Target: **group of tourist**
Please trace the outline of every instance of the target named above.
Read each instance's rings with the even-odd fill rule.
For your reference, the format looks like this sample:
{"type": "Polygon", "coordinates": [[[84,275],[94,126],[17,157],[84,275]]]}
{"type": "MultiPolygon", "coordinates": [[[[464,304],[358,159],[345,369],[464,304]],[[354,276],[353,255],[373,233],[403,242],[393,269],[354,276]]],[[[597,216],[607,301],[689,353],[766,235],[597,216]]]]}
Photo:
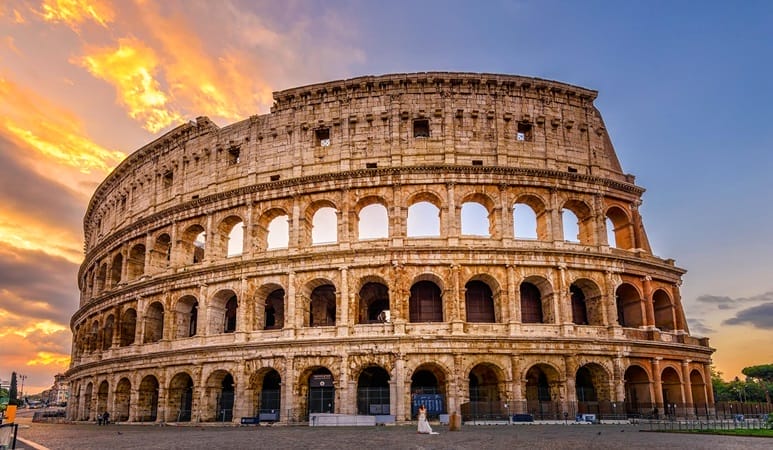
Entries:
{"type": "Polygon", "coordinates": [[[110,414],[106,411],[105,410],[102,414],[98,414],[97,417],[97,421],[98,425],[109,425],[110,421],[110,414]]]}

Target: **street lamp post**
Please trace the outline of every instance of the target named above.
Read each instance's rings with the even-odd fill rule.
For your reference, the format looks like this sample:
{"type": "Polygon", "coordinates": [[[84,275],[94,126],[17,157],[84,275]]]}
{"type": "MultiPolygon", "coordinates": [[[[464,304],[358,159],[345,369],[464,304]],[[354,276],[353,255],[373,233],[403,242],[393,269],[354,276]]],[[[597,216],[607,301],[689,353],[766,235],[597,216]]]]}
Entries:
{"type": "Polygon", "coordinates": [[[21,386],[19,398],[23,399],[24,397],[24,382],[27,377],[26,375],[20,374],[19,373],[19,377],[21,380],[21,386]]]}

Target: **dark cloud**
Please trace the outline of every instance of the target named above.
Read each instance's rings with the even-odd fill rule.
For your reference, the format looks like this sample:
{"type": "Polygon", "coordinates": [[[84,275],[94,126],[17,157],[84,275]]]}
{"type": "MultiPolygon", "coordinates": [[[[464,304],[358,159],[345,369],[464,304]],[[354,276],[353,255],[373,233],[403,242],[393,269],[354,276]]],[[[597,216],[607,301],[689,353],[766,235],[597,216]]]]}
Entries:
{"type": "Polygon", "coordinates": [[[3,308],[16,315],[39,319],[46,319],[63,324],[68,324],[70,315],[77,309],[79,296],[77,284],[77,265],[63,258],[32,250],[23,250],[0,243],[0,304],[3,308]]]}
{"type": "Polygon", "coordinates": [[[59,224],[60,228],[73,230],[75,236],[82,226],[82,220],[85,209],[84,203],[64,187],[46,178],[42,177],[29,168],[20,163],[19,158],[14,156],[28,151],[19,148],[0,135],[0,208],[11,211],[18,211],[23,215],[37,220],[44,223],[59,224]]]}
{"type": "Polygon", "coordinates": [[[743,297],[733,298],[725,296],[704,295],[700,296],[696,299],[698,303],[710,306],[716,306],[717,309],[722,310],[728,310],[737,308],[749,303],[773,302],[773,291],[749,297],[743,297]]]}
{"type": "Polygon", "coordinates": [[[748,308],[740,311],[733,317],[722,322],[723,324],[730,325],[736,325],[749,324],[756,328],[768,330],[773,330],[773,302],[764,303],[764,304],[748,308]]]}
{"type": "Polygon", "coordinates": [[[691,318],[687,320],[691,331],[691,332],[699,334],[706,335],[711,334],[717,332],[713,328],[709,327],[704,320],[691,318]]]}

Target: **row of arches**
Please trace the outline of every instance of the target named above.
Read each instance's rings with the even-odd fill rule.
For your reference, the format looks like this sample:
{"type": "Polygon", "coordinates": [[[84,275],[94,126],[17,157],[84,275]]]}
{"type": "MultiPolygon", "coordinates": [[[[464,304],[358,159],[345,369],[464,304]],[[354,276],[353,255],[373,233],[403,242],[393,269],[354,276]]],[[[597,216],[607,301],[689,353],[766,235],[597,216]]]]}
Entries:
{"type": "MultiPolygon", "coordinates": [[[[275,283],[265,284],[244,300],[232,289],[220,289],[201,303],[197,294],[187,294],[167,300],[149,300],[139,314],[136,307],[114,308],[75,326],[75,355],[131,345],[242,331],[248,332],[292,328],[333,326],[342,324],[343,316],[340,309],[349,309],[347,324],[376,324],[401,319],[411,323],[448,322],[455,311],[453,293],[445,288],[446,283],[438,277],[425,274],[416,277],[408,292],[408,298],[395,298],[394,291],[400,291],[381,278],[373,276],[363,277],[350,305],[331,279],[315,279],[307,283],[293,301],[292,311],[285,287],[275,283]]],[[[600,326],[617,325],[630,328],[646,327],[649,309],[654,319],[653,325],[663,331],[678,330],[678,309],[669,293],[661,287],[653,291],[651,303],[634,284],[622,283],[615,289],[614,299],[606,298],[600,285],[590,278],[578,278],[569,284],[568,295],[562,298],[548,278],[535,275],[525,277],[515,289],[516,298],[511,299],[493,276],[472,276],[464,285],[458,307],[463,313],[463,321],[470,323],[494,323],[555,324],[570,323],[581,326],[600,326]]]]}
{"type": "Polygon", "coordinates": [[[453,373],[441,363],[427,362],[420,364],[402,380],[396,381],[393,370],[376,363],[365,363],[352,372],[353,385],[341,380],[334,367],[313,365],[300,372],[287,389],[286,374],[274,367],[264,367],[241,379],[229,370],[218,368],[199,380],[200,371],[184,369],[176,372],[163,384],[163,376],[150,373],[138,379],[127,375],[99,381],[85,379],[77,383],[71,414],[76,420],[88,420],[107,410],[115,420],[145,422],[232,421],[240,417],[267,414],[276,421],[305,420],[313,413],[352,413],[360,415],[393,414],[407,419],[415,416],[415,400],[433,396],[441,402],[435,406],[435,412],[448,412],[453,406],[470,402],[479,404],[509,402],[515,412],[529,412],[549,408],[565,412],[567,403],[578,405],[580,409],[605,401],[621,402],[621,410],[631,414],[658,406],[677,404],[704,407],[713,403],[702,369],[684,365],[682,372],[670,364],[662,368],[633,364],[624,369],[621,380],[602,362],[587,362],[565,373],[548,361],[534,363],[513,379],[495,362],[483,361],[470,368],[459,382],[453,381],[453,373]]]}
{"type": "Polygon", "coordinates": [[[549,201],[537,194],[522,194],[510,207],[510,218],[504,221],[495,198],[483,193],[471,193],[462,199],[459,213],[452,222],[447,218],[449,206],[438,193],[423,192],[413,195],[408,202],[405,232],[400,232],[402,221],[389,214],[391,204],[382,196],[367,196],[355,204],[349,226],[341,223],[345,215],[337,204],[330,200],[315,200],[297,218],[292,216],[293,207],[289,205],[270,208],[258,217],[253,226],[245,221],[252,215],[243,211],[226,214],[215,222],[213,216],[204,216],[180,225],[150,233],[142,239],[128,242],[92,264],[84,273],[81,284],[84,298],[91,298],[125,283],[164,271],[170,267],[178,267],[263,251],[298,246],[303,247],[347,241],[350,234],[360,240],[380,239],[403,235],[410,238],[443,237],[457,235],[499,239],[505,235],[517,239],[547,241],[556,240],[629,249],[647,246],[635,239],[635,214],[622,205],[612,204],[606,206],[601,216],[596,217],[594,207],[581,199],[568,199],[552,208],[549,201]],[[504,232],[501,222],[513,222],[509,233],[504,232]]]}

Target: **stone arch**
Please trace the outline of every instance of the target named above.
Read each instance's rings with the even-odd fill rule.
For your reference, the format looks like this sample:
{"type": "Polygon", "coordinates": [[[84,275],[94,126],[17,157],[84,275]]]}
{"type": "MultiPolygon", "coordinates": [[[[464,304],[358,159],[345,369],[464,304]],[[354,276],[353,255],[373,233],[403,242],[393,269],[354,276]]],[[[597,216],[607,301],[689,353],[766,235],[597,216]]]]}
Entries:
{"type": "Polygon", "coordinates": [[[607,226],[612,225],[612,229],[607,231],[607,235],[612,237],[615,240],[612,242],[608,242],[609,246],[624,249],[631,249],[635,248],[635,242],[632,222],[627,212],[620,207],[612,205],[608,208],[605,213],[606,222],[607,226]]]}
{"type": "Polygon", "coordinates": [[[180,248],[181,258],[183,265],[201,263],[204,259],[207,245],[206,232],[205,228],[201,225],[196,223],[188,226],[182,234],[178,243],[178,247],[180,248]]]}
{"type": "Polygon", "coordinates": [[[646,369],[639,365],[630,365],[626,370],[624,374],[625,405],[627,414],[639,414],[652,412],[654,406],[651,395],[651,379],[646,369]]]}
{"type": "Polygon", "coordinates": [[[353,213],[356,220],[352,221],[352,228],[356,226],[356,235],[353,229],[350,235],[357,236],[357,240],[389,238],[390,232],[390,223],[388,209],[388,202],[382,197],[373,195],[364,197],[358,200],[354,207],[353,213]]]}
{"type": "Polygon", "coordinates": [[[427,409],[427,413],[428,417],[447,412],[448,390],[448,384],[450,381],[450,371],[446,368],[436,362],[424,362],[416,367],[411,373],[411,384],[410,388],[411,396],[411,417],[416,416],[420,405],[424,404],[427,409]]]}
{"type": "Polygon", "coordinates": [[[640,327],[644,325],[643,300],[640,292],[635,286],[629,283],[623,283],[616,288],[616,301],[618,321],[619,325],[623,327],[640,327]]]}
{"type": "Polygon", "coordinates": [[[222,289],[213,296],[208,307],[209,323],[209,334],[231,333],[236,331],[238,308],[238,299],[236,293],[231,289],[222,289]]]}
{"type": "MultiPolygon", "coordinates": [[[[505,374],[503,370],[495,364],[488,362],[479,362],[468,371],[468,397],[470,402],[491,403],[496,403],[498,411],[498,405],[501,400],[506,397],[505,374]]],[[[476,411],[481,412],[480,408],[481,404],[476,411]]]]}
{"type": "Polygon", "coordinates": [[[443,202],[440,196],[431,192],[424,191],[417,193],[410,197],[406,203],[408,210],[406,220],[407,228],[406,233],[407,237],[439,237],[443,234],[442,225],[444,222],[443,202]]]}
{"type": "Polygon", "coordinates": [[[513,204],[513,212],[514,236],[518,239],[537,239],[541,241],[548,241],[550,238],[550,230],[549,215],[546,207],[547,203],[542,197],[535,194],[522,194],[518,196],[513,204]],[[520,207],[528,208],[522,217],[519,209],[520,207]]]}
{"type": "Polygon", "coordinates": [[[101,349],[100,328],[100,324],[98,319],[96,319],[91,323],[91,328],[89,334],[89,352],[95,352],[101,349]]]}
{"type": "Polygon", "coordinates": [[[162,232],[155,238],[153,246],[150,252],[150,269],[154,274],[165,270],[171,265],[172,247],[172,243],[170,235],[166,232],[162,232]]]}
{"type": "Polygon", "coordinates": [[[470,193],[464,197],[460,203],[460,211],[461,235],[476,235],[494,238],[498,238],[498,225],[495,212],[496,210],[494,200],[488,195],[481,193],[470,193]],[[475,233],[476,226],[469,227],[465,222],[471,220],[478,219],[485,220],[485,226],[479,226],[478,228],[488,230],[485,234],[475,233]],[[472,205],[478,205],[481,209],[481,213],[485,215],[485,219],[477,214],[475,210],[465,211],[465,207],[468,207],[472,205]]]}
{"type": "Polygon", "coordinates": [[[299,390],[298,405],[301,411],[305,411],[306,418],[310,413],[334,413],[337,407],[336,402],[336,387],[340,382],[333,372],[327,367],[323,365],[312,365],[300,373],[298,386],[299,390]]]}
{"type": "Polygon", "coordinates": [[[163,339],[164,315],[164,307],[160,301],[153,301],[148,307],[145,313],[144,322],[144,338],[143,343],[152,343],[157,342],[163,339]]]}
{"type": "Polygon", "coordinates": [[[201,420],[207,422],[217,421],[220,422],[231,422],[233,419],[233,410],[235,402],[235,383],[233,375],[229,371],[222,369],[218,369],[213,371],[208,377],[204,387],[204,402],[201,420]]]}
{"type": "Polygon", "coordinates": [[[562,212],[570,211],[575,217],[577,221],[577,240],[571,238],[571,236],[567,236],[566,230],[564,230],[564,235],[563,239],[567,241],[578,242],[584,244],[594,244],[593,231],[593,223],[592,208],[583,201],[576,199],[569,199],[561,206],[562,212]]]}
{"type": "Polygon", "coordinates": [[[587,278],[577,278],[570,286],[570,290],[572,306],[572,316],[574,324],[583,325],[593,325],[598,326],[605,325],[604,312],[604,306],[601,288],[595,281],[587,278]]]}
{"type": "Polygon", "coordinates": [[[304,215],[306,226],[304,230],[304,237],[303,242],[304,246],[321,245],[336,243],[339,241],[338,225],[338,216],[339,210],[336,204],[329,200],[325,199],[312,202],[306,209],[304,215]]]}
{"type": "Polygon", "coordinates": [[[497,309],[495,303],[493,290],[490,285],[479,278],[472,279],[465,284],[465,300],[466,322],[493,323],[497,322],[497,309]]]}
{"type": "Polygon", "coordinates": [[[221,255],[225,257],[230,257],[239,256],[243,254],[245,237],[244,230],[244,221],[239,215],[231,214],[223,219],[216,228],[215,238],[213,243],[214,247],[214,254],[221,255]]]}
{"type": "Polygon", "coordinates": [[[170,381],[167,396],[167,421],[184,422],[190,422],[192,419],[192,413],[194,409],[194,384],[192,375],[185,370],[174,375],[170,381]]]}
{"type": "Polygon", "coordinates": [[[657,289],[652,295],[654,313],[655,325],[658,328],[665,331],[672,331],[676,329],[675,313],[675,309],[671,298],[665,290],[661,289],[657,289]]]}
{"type": "Polygon", "coordinates": [[[389,289],[386,283],[379,277],[367,277],[378,281],[370,281],[364,282],[358,292],[357,297],[357,323],[363,324],[368,323],[377,323],[388,322],[390,319],[390,300],[389,289]]]}
{"type": "Polygon", "coordinates": [[[94,296],[103,293],[107,286],[107,263],[103,262],[99,267],[95,275],[94,290],[94,296]]]}
{"type": "Polygon", "coordinates": [[[386,369],[379,365],[372,363],[360,368],[357,378],[357,414],[368,415],[385,415],[391,413],[390,380],[390,374],[386,369]]]}
{"type": "Polygon", "coordinates": [[[115,331],[115,317],[113,314],[109,314],[105,320],[102,336],[102,344],[101,346],[103,350],[107,350],[111,348],[115,331]]]}
{"type": "Polygon", "coordinates": [[[153,375],[146,375],[140,383],[138,390],[138,400],[136,421],[141,422],[154,422],[157,420],[159,391],[159,383],[157,378],[153,375]]]}
{"type": "Polygon", "coordinates": [[[145,261],[146,247],[142,244],[136,244],[129,250],[129,257],[127,261],[127,281],[133,281],[143,276],[145,272],[145,261]]]}
{"type": "Polygon", "coordinates": [[[544,277],[539,275],[532,275],[524,278],[520,285],[520,289],[521,323],[557,323],[553,309],[553,299],[554,295],[552,286],[548,280],[544,277]]]}
{"type": "Polygon", "coordinates": [[[104,380],[99,384],[98,390],[97,388],[96,414],[100,415],[108,411],[108,405],[109,385],[108,381],[104,380]]]}
{"type": "Polygon", "coordinates": [[[661,382],[664,405],[680,405],[684,403],[684,398],[682,388],[682,382],[679,372],[675,367],[667,366],[661,370],[661,382]]]}
{"type": "Polygon", "coordinates": [[[199,303],[197,298],[192,295],[184,295],[178,299],[174,307],[175,321],[175,333],[174,337],[178,339],[192,337],[198,333],[199,319],[199,303]]]}
{"type": "Polygon", "coordinates": [[[703,374],[700,370],[694,369],[690,371],[690,380],[692,399],[695,408],[697,412],[699,407],[706,408],[708,404],[707,399],[706,383],[705,383],[703,374]]]}
{"type": "Polygon", "coordinates": [[[252,392],[252,401],[255,416],[262,414],[273,414],[276,420],[280,420],[279,412],[281,408],[281,389],[282,381],[279,373],[274,367],[264,367],[252,374],[249,381],[252,392]]]}
{"type": "Polygon", "coordinates": [[[83,410],[81,417],[82,420],[92,420],[92,416],[91,416],[93,405],[92,406],[93,396],[93,392],[94,386],[92,382],[88,382],[86,386],[85,391],[83,394],[84,399],[83,410]]]}
{"type": "Polygon", "coordinates": [[[309,295],[308,310],[304,321],[308,320],[307,326],[315,327],[320,326],[332,326],[336,324],[337,296],[337,291],[334,284],[330,283],[317,286],[313,289],[309,295]]]}
{"type": "Polygon", "coordinates": [[[255,228],[255,240],[259,249],[264,250],[269,250],[289,247],[289,231],[290,215],[284,208],[278,207],[272,207],[261,214],[257,221],[255,228]]]}
{"type": "Polygon", "coordinates": [[[286,301],[286,291],[279,283],[269,283],[262,286],[257,290],[256,295],[257,300],[255,313],[256,321],[254,325],[254,329],[274,330],[281,329],[285,326],[285,318],[287,314],[285,309],[286,301]]]}
{"type": "Polygon", "coordinates": [[[598,363],[590,363],[585,364],[578,368],[575,374],[575,395],[579,405],[580,413],[599,413],[598,406],[598,401],[610,401],[612,398],[612,393],[610,389],[610,374],[604,366],[598,363]]]}
{"type": "Polygon", "coordinates": [[[110,274],[109,287],[112,288],[116,287],[122,280],[121,278],[123,262],[123,256],[119,251],[113,257],[110,269],[110,274]]]}
{"type": "Polygon", "coordinates": [[[122,377],[116,385],[113,402],[113,421],[128,421],[130,417],[131,383],[127,377],[122,377]]]}
{"type": "Polygon", "coordinates": [[[526,399],[527,411],[537,419],[555,419],[559,418],[561,408],[559,401],[561,397],[561,392],[562,384],[559,370],[549,363],[539,362],[532,365],[524,372],[524,376],[522,381],[526,399]]]}
{"type": "Polygon", "coordinates": [[[426,274],[416,278],[410,289],[409,306],[409,322],[442,322],[444,319],[444,304],[442,288],[437,282],[438,280],[434,275],[426,274]]]}

